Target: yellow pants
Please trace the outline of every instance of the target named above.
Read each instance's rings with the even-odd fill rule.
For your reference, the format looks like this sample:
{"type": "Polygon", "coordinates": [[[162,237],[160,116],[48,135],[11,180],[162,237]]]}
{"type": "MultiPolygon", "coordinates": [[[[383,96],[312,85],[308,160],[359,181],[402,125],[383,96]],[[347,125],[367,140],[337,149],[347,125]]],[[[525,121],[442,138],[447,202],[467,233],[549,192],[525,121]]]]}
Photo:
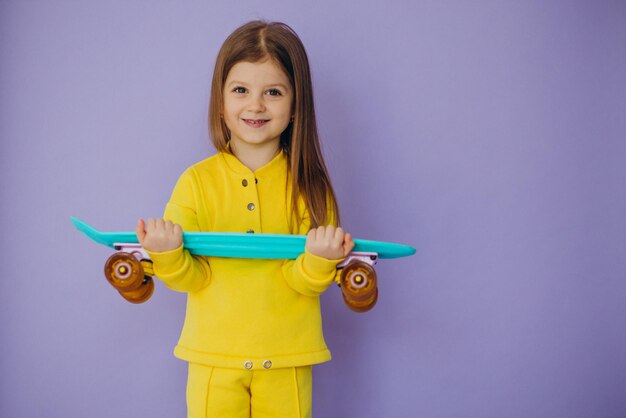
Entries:
{"type": "Polygon", "coordinates": [[[210,418],[214,417],[225,418],[310,418],[312,414],[312,366],[255,371],[211,367],[195,363],[189,363],[187,394],[188,418],[210,418]]]}

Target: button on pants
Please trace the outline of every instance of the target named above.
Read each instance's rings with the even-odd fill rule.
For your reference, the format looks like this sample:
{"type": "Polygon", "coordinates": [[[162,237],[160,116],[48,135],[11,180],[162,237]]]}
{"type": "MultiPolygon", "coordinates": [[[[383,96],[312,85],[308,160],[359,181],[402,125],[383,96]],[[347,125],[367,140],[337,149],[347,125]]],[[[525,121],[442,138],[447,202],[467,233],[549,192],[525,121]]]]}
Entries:
{"type": "Polygon", "coordinates": [[[188,418],[292,418],[310,418],[312,413],[312,366],[266,370],[242,370],[211,367],[196,363],[189,363],[187,394],[188,418]]]}

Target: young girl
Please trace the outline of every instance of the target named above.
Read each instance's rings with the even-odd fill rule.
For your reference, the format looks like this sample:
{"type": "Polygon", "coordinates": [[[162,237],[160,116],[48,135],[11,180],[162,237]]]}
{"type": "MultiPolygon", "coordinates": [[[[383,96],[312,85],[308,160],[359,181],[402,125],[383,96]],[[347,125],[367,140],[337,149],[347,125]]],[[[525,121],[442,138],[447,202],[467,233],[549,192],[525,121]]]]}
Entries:
{"type": "Polygon", "coordinates": [[[330,360],[330,353],[323,339],[319,295],[334,281],[337,265],[355,246],[351,236],[336,226],[339,218],[336,200],[320,149],[316,125],[310,72],[306,52],[296,33],[285,24],[253,21],[235,30],[225,41],[216,60],[209,113],[211,136],[218,153],[186,170],[177,182],[162,219],[139,220],[136,232],[142,245],[152,258],[155,273],[169,288],[188,293],[186,320],[174,355],[189,362],[187,400],[189,417],[311,417],[312,365],[330,360]],[[305,252],[295,260],[259,260],[193,256],[182,247],[182,230],[287,234],[307,234],[305,252]]]}

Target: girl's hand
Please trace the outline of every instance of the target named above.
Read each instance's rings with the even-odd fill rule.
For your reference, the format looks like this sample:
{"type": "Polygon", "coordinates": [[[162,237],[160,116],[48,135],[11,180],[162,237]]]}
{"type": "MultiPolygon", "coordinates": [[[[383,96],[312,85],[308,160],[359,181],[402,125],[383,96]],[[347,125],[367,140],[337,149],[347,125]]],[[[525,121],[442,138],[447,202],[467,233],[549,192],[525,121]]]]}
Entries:
{"type": "Polygon", "coordinates": [[[330,225],[326,227],[322,226],[310,230],[307,236],[306,245],[306,249],[312,254],[330,260],[335,260],[345,258],[352,250],[355,244],[350,234],[344,232],[342,228],[330,225]]]}
{"type": "Polygon", "coordinates": [[[164,252],[176,249],[182,245],[182,229],[180,225],[174,224],[170,221],[165,221],[162,219],[155,219],[149,218],[145,223],[143,219],[138,221],[136,232],[141,245],[145,250],[153,252],[164,252]]]}

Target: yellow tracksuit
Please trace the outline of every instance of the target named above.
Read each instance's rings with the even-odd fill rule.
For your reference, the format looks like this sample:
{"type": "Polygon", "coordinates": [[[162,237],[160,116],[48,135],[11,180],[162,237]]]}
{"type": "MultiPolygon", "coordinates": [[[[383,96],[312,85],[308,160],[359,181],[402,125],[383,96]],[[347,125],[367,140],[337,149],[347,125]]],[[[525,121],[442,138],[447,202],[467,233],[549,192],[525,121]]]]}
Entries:
{"type": "MultiPolygon", "coordinates": [[[[319,295],[334,281],[338,260],[327,260],[306,252],[295,260],[258,260],[192,256],[182,248],[162,253],[151,253],[155,275],[171,289],[188,293],[187,312],[180,340],[174,351],[176,356],[200,367],[235,369],[245,373],[268,372],[286,368],[296,368],[328,361],[331,355],[323,339],[319,295]]],[[[164,218],[181,225],[184,231],[241,232],[287,234],[307,234],[310,223],[303,204],[299,209],[303,219],[300,225],[291,224],[291,188],[288,184],[288,160],[282,152],[265,166],[253,172],[230,153],[221,152],[190,167],[179,179],[166,208],[164,218]]]]}

